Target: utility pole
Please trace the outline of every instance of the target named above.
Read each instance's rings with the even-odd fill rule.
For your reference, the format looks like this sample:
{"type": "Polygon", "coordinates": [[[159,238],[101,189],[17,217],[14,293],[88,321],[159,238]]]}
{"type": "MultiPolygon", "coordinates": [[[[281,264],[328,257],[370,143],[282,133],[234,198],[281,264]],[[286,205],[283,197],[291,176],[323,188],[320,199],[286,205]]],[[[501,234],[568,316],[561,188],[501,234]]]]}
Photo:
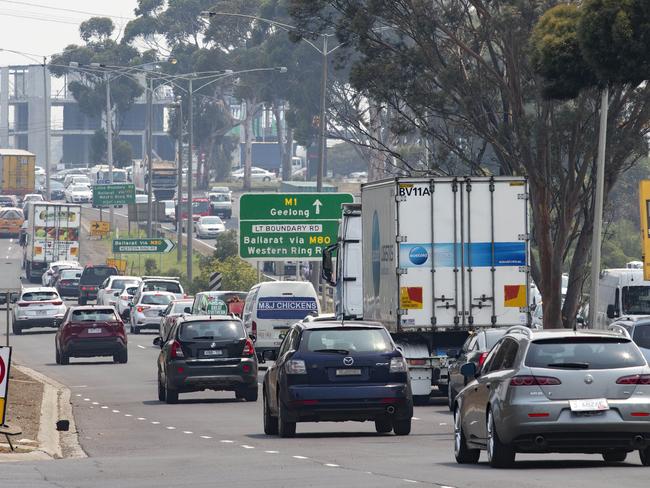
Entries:
{"type": "Polygon", "coordinates": [[[47,59],[44,55],[43,60],[43,99],[44,103],[45,141],[44,147],[45,151],[45,159],[44,163],[45,167],[45,198],[48,202],[50,199],[50,134],[51,130],[50,115],[50,106],[49,102],[50,94],[48,90],[47,75],[47,59]]]}
{"type": "MultiPolygon", "coordinates": [[[[113,151],[112,140],[113,136],[112,131],[112,121],[111,100],[110,77],[108,72],[105,72],[104,76],[106,88],[106,122],[107,144],[107,161],[109,169],[109,176],[110,184],[113,184],[113,151]]],[[[114,221],[114,208],[111,204],[109,207],[109,223],[111,231],[113,231],[114,221]]]]}
{"type": "Polygon", "coordinates": [[[188,91],[189,97],[189,110],[188,114],[189,124],[189,140],[188,163],[188,174],[187,179],[188,183],[187,198],[187,264],[187,279],[190,284],[193,279],[192,269],[193,235],[193,210],[192,212],[193,184],[193,80],[190,76],[189,81],[189,87],[188,91]]]}
{"type": "Polygon", "coordinates": [[[589,322],[590,328],[594,329],[597,327],[598,307],[598,289],[600,273],[601,253],[602,222],[604,191],[604,176],[608,110],[608,88],[607,86],[602,89],[601,98],[600,121],[597,166],[594,214],[593,234],[592,239],[592,256],[591,281],[589,307],[589,322]]]}
{"type": "Polygon", "coordinates": [[[153,194],[152,181],[153,177],[152,170],[152,155],[153,151],[152,146],[153,135],[152,137],[153,126],[152,122],[153,116],[153,97],[152,88],[153,84],[151,78],[147,77],[145,79],[145,83],[147,87],[146,93],[147,109],[147,163],[147,190],[148,194],[147,205],[147,213],[148,217],[147,228],[147,235],[149,238],[153,237],[153,208],[152,204],[153,194]]]}
{"type": "Polygon", "coordinates": [[[327,136],[326,132],[327,128],[326,115],[326,103],[328,76],[328,35],[324,34],[322,36],[323,41],[322,56],[322,74],[320,100],[320,112],[319,127],[320,131],[319,148],[319,157],[317,175],[317,193],[322,191],[326,151],[326,142],[327,136]]]}
{"type": "Polygon", "coordinates": [[[182,262],[182,221],[181,217],[182,189],[183,143],[183,123],[182,100],[179,96],[177,101],[178,115],[177,119],[178,121],[178,151],[177,174],[177,217],[176,221],[177,227],[177,263],[182,262]]]}

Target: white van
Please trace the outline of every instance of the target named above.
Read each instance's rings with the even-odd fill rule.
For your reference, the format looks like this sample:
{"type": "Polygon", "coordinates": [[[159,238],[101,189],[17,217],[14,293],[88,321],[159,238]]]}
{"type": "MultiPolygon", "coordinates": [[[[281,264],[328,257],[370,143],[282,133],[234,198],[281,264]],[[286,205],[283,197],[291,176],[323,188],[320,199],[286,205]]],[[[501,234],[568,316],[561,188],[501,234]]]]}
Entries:
{"type": "Polygon", "coordinates": [[[243,314],[243,320],[248,333],[256,337],[255,349],[260,358],[265,350],[277,351],[286,333],[291,325],[303,319],[307,316],[320,314],[320,306],[317,295],[311,282],[293,281],[275,281],[260,283],[252,287],[246,298],[243,314]]]}
{"type": "Polygon", "coordinates": [[[601,271],[598,290],[599,298],[596,319],[596,329],[606,329],[614,320],[626,317],[631,318],[650,315],[650,281],[645,281],[643,269],[625,268],[618,269],[606,269],[601,271]]]}

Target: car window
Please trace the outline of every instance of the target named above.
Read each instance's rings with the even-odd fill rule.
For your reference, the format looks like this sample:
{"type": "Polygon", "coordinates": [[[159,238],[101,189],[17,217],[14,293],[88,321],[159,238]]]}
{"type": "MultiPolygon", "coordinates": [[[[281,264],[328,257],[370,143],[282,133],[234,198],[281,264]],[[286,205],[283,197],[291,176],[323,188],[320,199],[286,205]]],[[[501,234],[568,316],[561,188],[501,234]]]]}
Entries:
{"type": "Polygon", "coordinates": [[[517,354],[519,347],[518,343],[512,339],[508,338],[505,339],[502,347],[504,351],[503,357],[503,361],[499,368],[501,370],[512,369],[514,366],[517,354]]]}
{"type": "Polygon", "coordinates": [[[470,349],[470,344],[472,341],[474,337],[475,336],[471,336],[467,338],[463,345],[461,350],[464,352],[468,352],[470,349]]]}
{"type": "Polygon", "coordinates": [[[22,297],[22,301],[28,301],[32,302],[57,300],[60,298],[56,292],[44,291],[39,291],[37,292],[29,292],[23,293],[22,297]]]}
{"type": "Polygon", "coordinates": [[[183,313],[186,307],[191,307],[191,303],[187,302],[181,302],[173,304],[172,314],[173,313],[183,313]]]}
{"type": "Polygon", "coordinates": [[[144,285],[142,291],[163,291],[172,293],[179,294],[183,293],[179,284],[175,282],[163,281],[147,281],[144,285]]]}
{"type": "Polygon", "coordinates": [[[526,356],[525,364],[530,367],[551,368],[606,369],[625,368],[646,365],[645,360],[636,346],[632,341],[616,337],[562,337],[564,338],[538,340],[531,343],[526,356]]]}
{"type": "Polygon", "coordinates": [[[486,359],[483,369],[483,375],[498,370],[503,361],[504,356],[505,352],[503,346],[504,342],[502,340],[494,347],[486,359]]]}
{"type": "Polygon", "coordinates": [[[182,341],[187,341],[203,339],[214,340],[242,339],[246,337],[246,333],[242,324],[237,321],[193,321],[184,323],[179,327],[178,338],[182,341]]]}
{"type": "Polygon", "coordinates": [[[116,268],[108,267],[95,266],[93,267],[85,268],[82,274],[81,279],[81,284],[99,284],[103,282],[107,277],[118,274],[116,268]]]}
{"type": "Polygon", "coordinates": [[[116,321],[118,320],[113,310],[111,309],[88,309],[86,310],[73,310],[71,314],[70,320],[74,322],[91,322],[112,321],[116,321]]]}
{"type": "Polygon", "coordinates": [[[348,351],[345,353],[388,352],[393,351],[393,347],[387,332],[381,329],[356,329],[349,327],[336,329],[318,329],[306,330],[303,335],[303,346],[305,350],[312,352],[333,350],[348,351]]]}
{"type": "Polygon", "coordinates": [[[60,277],[62,280],[67,279],[78,279],[81,277],[82,271],[80,270],[71,269],[69,270],[62,270],[60,273],[60,277]]]}
{"type": "Polygon", "coordinates": [[[646,349],[650,349],[650,324],[645,325],[637,325],[634,329],[633,339],[636,344],[640,347],[646,349]]]}
{"type": "Polygon", "coordinates": [[[0,210],[0,218],[5,219],[18,219],[22,220],[24,218],[23,213],[17,210],[0,210]]]}
{"type": "Polygon", "coordinates": [[[140,302],[141,304],[156,305],[167,305],[173,300],[173,296],[168,295],[156,294],[144,294],[140,302]]]}
{"type": "Polygon", "coordinates": [[[137,287],[138,282],[133,280],[115,279],[114,278],[111,285],[111,289],[116,290],[122,290],[128,285],[134,285],[134,283],[137,287]]]}
{"type": "Polygon", "coordinates": [[[137,286],[133,286],[131,287],[127,287],[123,292],[125,291],[128,295],[132,295],[131,296],[135,294],[138,288],[137,286]]]}
{"type": "Polygon", "coordinates": [[[295,328],[294,326],[285,337],[279,349],[278,354],[278,358],[282,357],[289,349],[290,346],[292,342],[292,338],[295,337],[295,328]]]}

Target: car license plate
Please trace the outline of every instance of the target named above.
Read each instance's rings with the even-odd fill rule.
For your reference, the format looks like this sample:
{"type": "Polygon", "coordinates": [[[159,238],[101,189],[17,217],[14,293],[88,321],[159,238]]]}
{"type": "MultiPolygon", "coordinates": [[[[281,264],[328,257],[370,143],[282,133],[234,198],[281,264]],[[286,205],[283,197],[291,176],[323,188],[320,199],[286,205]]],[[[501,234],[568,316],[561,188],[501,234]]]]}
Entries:
{"type": "Polygon", "coordinates": [[[42,310],[37,310],[35,313],[35,315],[40,316],[45,316],[47,313],[48,312],[44,310],[40,311],[42,310]]]}
{"type": "Polygon", "coordinates": [[[98,334],[102,332],[102,328],[90,328],[86,330],[88,331],[87,332],[91,334],[98,334]]]}
{"type": "Polygon", "coordinates": [[[219,349],[214,349],[216,350],[204,350],[203,353],[204,356],[221,356],[223,355],[223,351],[219,349]]]}
{"type": "Polygon", "coordinates": [[[573,400],[569,400],[571,411],[576,412],[583,412],[602,411],[609,410],[609,406],[607,400],[603,398],[597,399],[573,400]]]}
{"type": "Polygon", "coordinates": [[[336,375],[339,376],[356,376],[361,375],[361,369],[354,369],[348,368],[350,369],[337,369],[336,371],[336,375]]]}

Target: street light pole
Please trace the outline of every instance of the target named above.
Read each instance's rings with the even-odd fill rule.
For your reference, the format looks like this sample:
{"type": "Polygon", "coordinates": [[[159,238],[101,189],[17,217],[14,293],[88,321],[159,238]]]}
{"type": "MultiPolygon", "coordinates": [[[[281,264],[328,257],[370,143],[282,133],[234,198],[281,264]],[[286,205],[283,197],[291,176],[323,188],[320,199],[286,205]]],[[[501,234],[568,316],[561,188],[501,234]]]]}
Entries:
{"type": "Polygon", "coordinates": [[[152,158],[153,148],[152,150],[153,137],[152,133],[153,129],[152,123],[153,113],[153,101],[152,86],[153,84],[151,78],[145,77],[145,83],[147,86],[147,95],[146,99],[147,105],[147,118],[146,122],[147,128],[146,134],[147,140],[147,192],[148,196],[147,201],[147,214],[148,218],[147,227],[147,236],[150,238],[154,236],[152,230],[153,228],[153,209],[152,202],[153,196],[152,181],[153,177],[152,172],[152,158]]]}
{"type": "Polygon", "coordinates": [[[182,219],[180,218],[181,214],[182,194],[182,174],[183,156],[182,158],[183,150],[183,123],[182,100],[178,98],[178,114],[177,118],[178,128],[178,151],[177,174],[177,209],[178,216],[176,220],[177,228],[177,263],[182,262],[182,219]]]}
{"type": "Polygon", "coordinates": [[[50,196],[50,134],[51,130],[50,121],[50,113],[49,96],[47,80],[47,58],[43,56],[43,96],[44,102],[45,142],[44,146],[45,152],[45,162],[44,160],[45,168],[45,197],[49,202],[50,196]]]}
{"type": "Polygon", "coordinates": [[[188,283],[191,283],[193,279],[192,271],[193,231],[193,214],[192,209],[193,187],[193,80],[190,76],[188,93],[189,97],[189,110],[188,114],[189,124],[189,140],[188,163],[188,170],[187,181],[188,183],[187,198],[187,264],[186,262],[188,283]]]}
{"type": "MultiPolygon", "coordinates": [[[[112,140],[113,136],[112,131],[112,121],[111,100],[110,77],[108,72],[105,72],[104,76],[106,88],[106,122],[107,144],[107,161],[109,169],[109,180],[111,185],[113,182],[113,149],[112,140]]],[[[114,219],[114,208],[111,204],[109,207],[109,223],[111,231],[113,231],[114,219]]]]}

